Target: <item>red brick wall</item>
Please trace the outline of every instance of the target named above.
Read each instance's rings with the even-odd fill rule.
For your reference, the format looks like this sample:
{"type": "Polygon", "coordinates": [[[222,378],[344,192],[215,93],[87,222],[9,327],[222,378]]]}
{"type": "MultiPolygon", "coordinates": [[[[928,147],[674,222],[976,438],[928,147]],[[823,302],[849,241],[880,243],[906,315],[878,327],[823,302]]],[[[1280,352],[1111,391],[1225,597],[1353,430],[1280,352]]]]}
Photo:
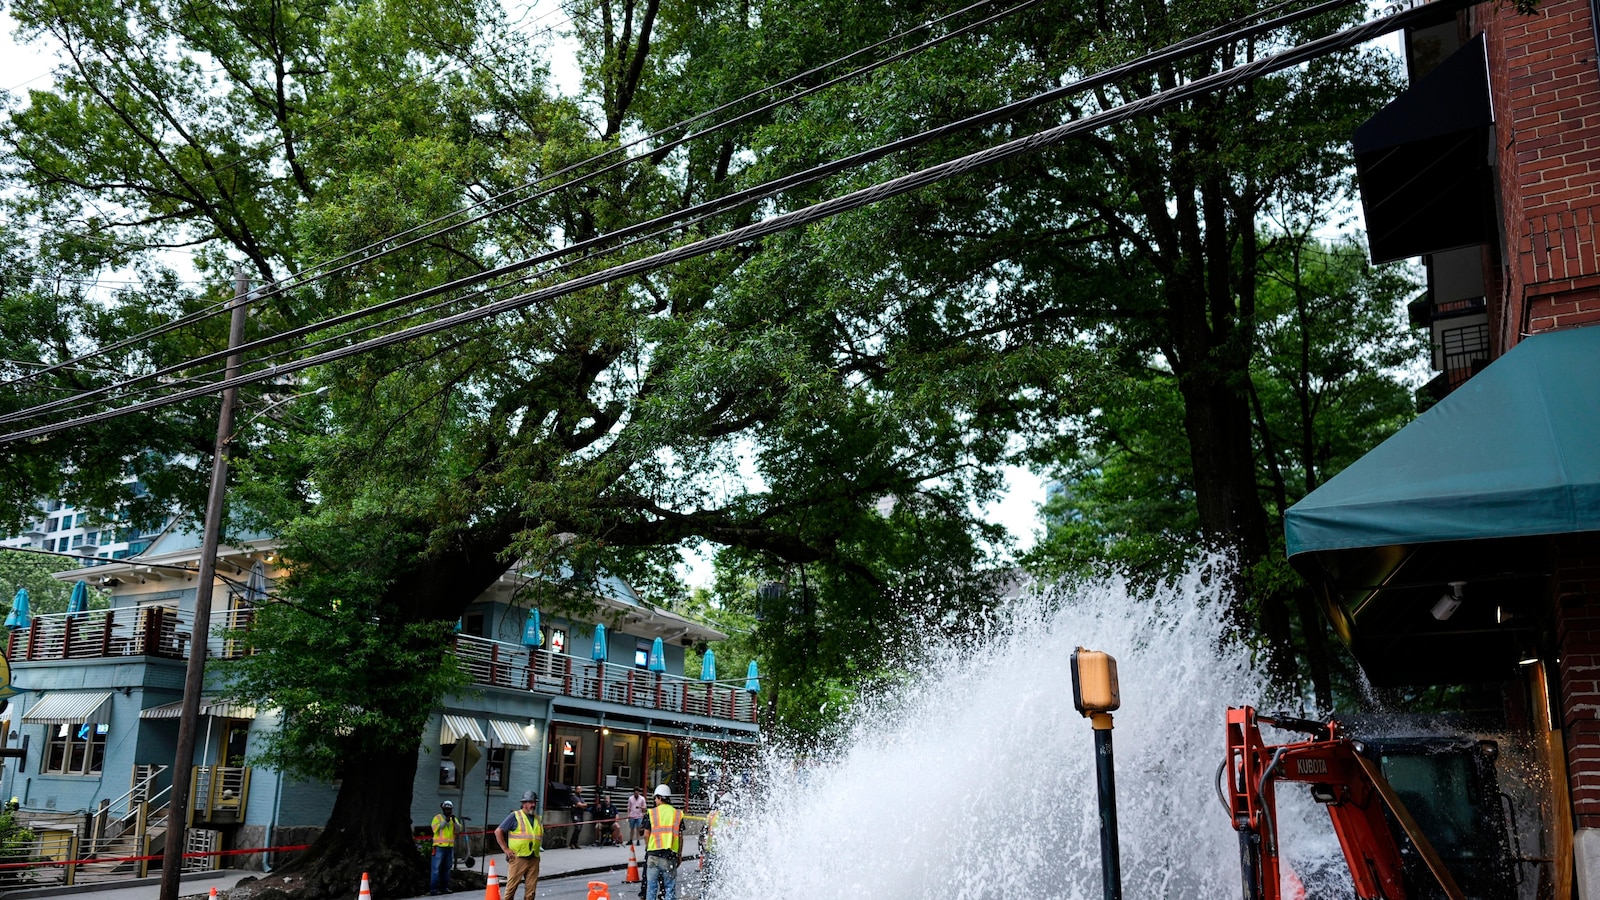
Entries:
{"type": "Polygon", "coordinates": [[[1565,732],[1570,784],[1576,827],[1600,827],[1600,534],[1579,534],[1554,537],[1554,570],[1560,687],[1561,721],[1565,732]]]}
{"type": "Polygon", "coordinates": [[[1588,0],[1543,0],[1534,16],[1518,15],[1509,5],[1482,4],[1474,8],[1474,26],[1485,29],[1489,47],[1491,94],[1496,116],[1496,133],[1507,269],[1500,296],[1490,300],[1495,355],[1514,345],[1523,333],[1600,321],[1600,316],[1583,318],[1600,292],[1600,259],[1595,238],[1600,219],[1600,76],[1588,0]]]}

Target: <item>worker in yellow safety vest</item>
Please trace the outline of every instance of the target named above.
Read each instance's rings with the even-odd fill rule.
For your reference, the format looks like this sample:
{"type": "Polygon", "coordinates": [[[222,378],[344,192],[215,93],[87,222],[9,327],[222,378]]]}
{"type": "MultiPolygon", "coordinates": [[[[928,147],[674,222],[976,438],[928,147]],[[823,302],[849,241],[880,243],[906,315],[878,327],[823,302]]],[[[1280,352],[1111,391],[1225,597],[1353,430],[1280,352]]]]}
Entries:
{"type": "Polygon", "coordinates": [[[702,884],[708,882],[714,877],[717,858],[717,837],[720,828],[724,825],[723,808],[732,802],[734,796],[731,791],[723,794],[712,809],[708,813],[701,836],[701,854],[702,884]]]}
{"type": "Polygon", "coordinates": [[[508,863],[507,883],[501,894],[502,900],[513,900],[518,884],[526,883],[525,900],[535,900],[542,848],[543,825],[535,811],[538,798],[536,793],[530,790],[523,794],[520,809],[514,811],[497,828],[495,834],[508,863]]]}
{"type": "Polygon", "coordinates": [[[433,818],[431,825],[433,849],[431,862],[429,892],[430,896],[453,892],[450,884],[454,861],[455,842],[460,820],[454,816],[452,801],[446,800],[441,803],[441,812],[433,818]]]}
{"type": "Polygon", "coordinates": [[[654,791],[655,806],[647,814],[647,839],[645,897],[655,900],[658,889],[664,892],[666,900],[678,900],[676,872],[681,859],[684,820],[683,813],[671,804],[671,789],[665,784],[659,784],[654,791]]]}

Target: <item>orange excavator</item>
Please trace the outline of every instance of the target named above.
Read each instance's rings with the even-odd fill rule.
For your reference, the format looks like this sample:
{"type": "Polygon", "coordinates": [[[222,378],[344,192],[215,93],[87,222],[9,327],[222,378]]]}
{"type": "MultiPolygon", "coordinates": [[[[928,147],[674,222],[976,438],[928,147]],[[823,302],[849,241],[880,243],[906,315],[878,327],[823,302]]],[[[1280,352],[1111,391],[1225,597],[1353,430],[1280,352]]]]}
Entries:
{"type": "MultiPolygon", "coordinates": [[[[1379,758],[1424,759],[1415,751],[1378,752],[1347,735],[1338,720],[1322,722],[1284,716],[1261,715],[1248,706],[1227,711],[1227,749],[1225,786],[1218,780],[1240,839],[1244,900],[1280,900],[1281,862],[1277,830],[1275,790],[1280,781],[1307,784],[1315,801],[1326,805],[1357,895],[1362,900],[1424,900],[1438,896],[1450,900],[1468,899],[1398,792],[1383,775],[1379,758]],[[1266,744],[1261,735],[1261,724],[1307,735],[1304,739],[1282,744],[1266,744]]],[[[1486,756],[1492,768],[1492,742],[1464,742],[1456,749],[1429,747],[1428,765],[1452,767],[1453,772],[1486,756]]],[[[1508,869],[1493,878],[1474,872],[1472,897],[1515,897],[1508,869]]],[[[1493,818],[1503,834],[1504,822],[1491,772],[1485,793],[1493,795],[1493,818]]],[[[1472,826],[1472,833],[1490,830],[1472,826]]]]}

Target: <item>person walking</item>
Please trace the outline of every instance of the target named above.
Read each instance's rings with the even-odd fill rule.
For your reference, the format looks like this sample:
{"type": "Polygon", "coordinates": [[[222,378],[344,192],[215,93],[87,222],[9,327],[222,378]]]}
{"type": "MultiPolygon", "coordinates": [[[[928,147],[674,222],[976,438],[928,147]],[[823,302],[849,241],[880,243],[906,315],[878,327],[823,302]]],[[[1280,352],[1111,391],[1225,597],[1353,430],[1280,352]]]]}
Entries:
{"type": "Polygon", "coordinates": [[[641,786],[635,786],[632,795],[628,798],[627,811],[629,825],[628,846],[633,847],[637,838],[643,831],[647,805],[647,801],[641,786]]]}
{"type": "Polygon", "coordinates": [[[672,805],[670,788],[665,784],[659,784],[654,791],[655,805],[647,816],[649,825],[646,860],[647,875],[645,898],[655,900],[659,888],[664,894],[665,900],[678,900],[676,873],[681,857],[684,820],[682,812],[672,805]]]}
{"type": "Polygon", "coordinates": [[[441,812],[433,818],[431,825],[433,848],[430,871],[429,894],[433,896],[453,892],[450,885],[454,862],[456,835],[461,826],[460,820],[454,816],[452,801],[446,800],[441,803],[441,812]]]}
{"type": "Polygon", "coordinates": [[[525,900],[535,900],[542,848],[543,826],[535,811],[538,798],[536,792],[529,790],[522,795],[520,808],[512,812],[496,829],[495,836],[507,860],[507,883],[501,894],[502,900],[513,900],[519,884],[526,883],[525,900]]]}

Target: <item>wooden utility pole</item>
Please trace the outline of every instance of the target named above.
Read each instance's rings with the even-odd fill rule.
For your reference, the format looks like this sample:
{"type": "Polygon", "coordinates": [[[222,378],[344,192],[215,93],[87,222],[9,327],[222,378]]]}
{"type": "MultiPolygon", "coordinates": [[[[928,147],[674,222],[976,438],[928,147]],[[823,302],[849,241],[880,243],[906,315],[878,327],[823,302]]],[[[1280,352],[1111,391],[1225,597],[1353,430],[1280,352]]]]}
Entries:
{"type": "MultiPolygon", "coordinates": [[[[208,642],[210,612],[224,506],[228,464],[237,390],[231,387],[223,391],[215,441],[210,488],[206,507],[194,610],[174,765],[160,886],[159,900],[178,900],[190,802],[190,782],[208,642]]],[[[242,343],[250,281],[243,263],[235,271],[235,294],[230,309],[229,350],[242,343]]],[[[224,381],[236,377],[242,364],[238,354],[231,351],[226,361],[224,381]]]]}

